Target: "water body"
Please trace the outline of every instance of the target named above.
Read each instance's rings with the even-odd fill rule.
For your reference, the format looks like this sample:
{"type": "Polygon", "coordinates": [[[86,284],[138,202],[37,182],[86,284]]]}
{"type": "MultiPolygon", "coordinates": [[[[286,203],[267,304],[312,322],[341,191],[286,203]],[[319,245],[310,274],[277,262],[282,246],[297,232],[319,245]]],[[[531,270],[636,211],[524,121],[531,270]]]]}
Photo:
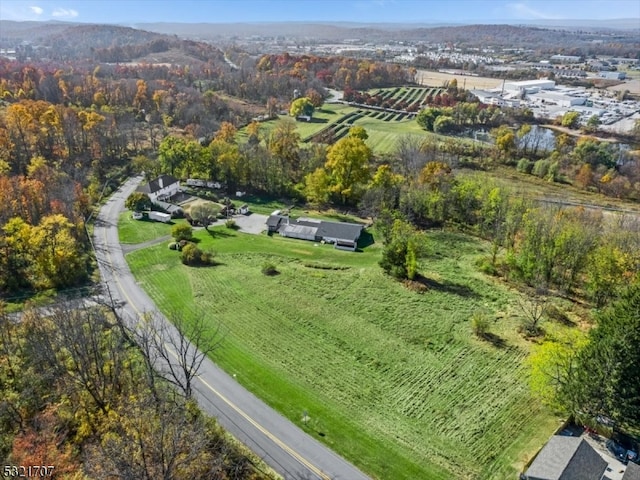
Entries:
{"type": "MultiPolygon", "coordinates": [[[[557,137],[562,133],[552,129],[536,125],[532,125],[529,133],[519,140],[519,148],[523,149],[526,147],[527,152],[536,152],[540,154],[553,151],[556,147],[557,137]]],[[[473,139],[476,141],[484,142],[493,144],[494,143],[489,130],[483,129],[468,129],[462,136],[473,139]]],[[[611,142],[609,146],[621,155],[630,150],[630,145],[623,143],[611,142]]]]}

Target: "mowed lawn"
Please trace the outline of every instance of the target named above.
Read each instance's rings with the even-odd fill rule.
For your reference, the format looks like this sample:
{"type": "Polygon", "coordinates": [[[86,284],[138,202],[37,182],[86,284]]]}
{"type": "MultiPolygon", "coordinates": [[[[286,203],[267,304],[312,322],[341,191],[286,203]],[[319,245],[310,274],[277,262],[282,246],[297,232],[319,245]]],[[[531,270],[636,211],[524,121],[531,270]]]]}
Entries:
{"type": "Polygon", "coordinates": [[[141,243],[152,240],[162,236],[170,235],[172,227],[177,223],[186,223],[185,219],[175,219],[170,222],[165,223],[147,219],[137,220],[133,219],[131,211],[126,211],[120,214],[118,222],[118,232],[120,242],[124,244],[134,244],[141,243]]]}
{"type": "Polygon", "coordinates": [[[226,337],[212,358],[251,391],[372,476],[379,479],[512,479],[557,426],[557,421],[532,398],[527,387],[527,371],[523,363],[530,346],[519,338],[508,313],[513,301],[513,293],[477,271],[474,263],[488,248],[471,237],[443,232],[429,232],[431,254],[422,261],[421,270],[433,282],[429,291],[420,295],[383,275],[378,264],[381,246],[376,243],[357,253],[334,250],[331,246],[267,235],[250,235],[215,227],[213,235],[199,231],[200,247],[217,251],[218,267],[190,268],[181,264],[177,254],[163,244],[132,252],[126,256],[137,279],[163,311],[205,316],[213,327],[220,325],[226,337]],[[491,313],[491,330],[506,343],[501,348],[474,338],[468,319],[478,308],[491,313]],[[265,261],[275,264],[280,274],[269,278],[260,272],[265,261]],[[308,426],[301,423],[304,410],[310,415],[308,426]]]}

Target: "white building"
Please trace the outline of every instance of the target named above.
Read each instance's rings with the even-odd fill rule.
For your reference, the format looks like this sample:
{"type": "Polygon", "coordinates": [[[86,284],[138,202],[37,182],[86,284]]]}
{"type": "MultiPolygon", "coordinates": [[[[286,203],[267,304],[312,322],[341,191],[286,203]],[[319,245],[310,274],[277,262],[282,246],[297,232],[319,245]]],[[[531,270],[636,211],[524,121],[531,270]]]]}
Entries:
{"type": "Polygon", "coordinates": [[[516,92],[522,94],[531,94],[536,93],[542,90],[551,90],[555,88],[555,81],[546,79],[540,79],[536,80],[532,80],[513,82],[505,82],[504,86],[504,90],[512,92],[516,92]]]}
{"type": "Polygon", "coordinates": [[[570,107],[578,105],[584,105],[586,101],[585,97],[572,96],[561,93],[545,91],[529,95],[528,98],[536,103],[550,105],[556,105],[562,107],[570,107]]]}
{"type": "Polygon", "coordinates": [[[168,199],[180,191],[180,182],[174,177],[170,175],[162,175],[147,184],[138,187],[137,191],[147,194],[152,202],[154,203],[168,199]]]}

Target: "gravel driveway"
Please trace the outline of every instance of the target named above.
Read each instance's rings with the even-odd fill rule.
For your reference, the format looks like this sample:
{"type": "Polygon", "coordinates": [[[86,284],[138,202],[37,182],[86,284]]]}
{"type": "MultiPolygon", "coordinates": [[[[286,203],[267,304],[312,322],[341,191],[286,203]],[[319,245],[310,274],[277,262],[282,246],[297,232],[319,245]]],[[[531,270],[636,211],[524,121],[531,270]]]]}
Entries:
{"type": "Polygon", "coordinates": [[[266,230],[266,223],[268,216],[260,214],[255,213],[251,213],[247,215],[237,215],[233,217],[240,230],[240,231],[253,234],[259,234],[266,230]]]}

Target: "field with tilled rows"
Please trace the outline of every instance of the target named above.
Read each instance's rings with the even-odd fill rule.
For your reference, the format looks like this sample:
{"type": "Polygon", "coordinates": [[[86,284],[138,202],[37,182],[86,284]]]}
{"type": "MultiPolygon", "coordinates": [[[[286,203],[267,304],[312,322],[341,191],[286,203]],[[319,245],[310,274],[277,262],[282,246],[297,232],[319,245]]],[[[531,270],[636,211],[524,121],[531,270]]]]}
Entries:
{"type": "Polygon", "coordinates": [[[373,477],[380,479],[511,479],[554,429],[557,421],[529,395],[524,362],[530,346],[516,334],[516,321],[511,319],[514,299],[512,291],[476,270],[475,261],[487,253],[488,246],[471,237],[443,232],[428,233],[430,253],[421,263],[420,270],[428,279],[429,290],[419,294],[384,275],[378,265],[380,246],[376,243],[357,253],[338,251],[329,246],[275,236],[249,235],[215,227],[213,235],[198,231],[199,247],[217,251],[218,267],[190,268],[181,264],[177,254],[162,244],[132,252],[126,256],[137,279],[164,312],[177,311],[188,317],[202,313],[213,326],[220,325],[226,336],[222,348],[214,353],[214,360],[250,390],[373,477]],[[502,341],[491,344],[473,337],[469,317],[480,308],[493,318],[490,329],[502,341]],[[260,272],[265,261],[275,265],[280,274],[267,277],[260,272]],[[306,426],[301,419],[304,410],[311,418],[306,426]]]}
{"type": "MultiPolygon", "coordinates": [[[[397,87],[393,88],[377,89],[366,92],[371,104],[326,104],[315,111],[311,122],[302,121],[296,122],[296,129],[303,143],[313,142],[331,144],[347,135],[350,127],[357,125],[366,128],[369,138],[367,143],[375,152],[388,153],[394,149],[399,136],[418,136],[422,138],[429,134],[419,127],[415,121],[416,112],[425,107],[430,99],[443,92],[443,88],[433,87],[397,87]]],[[[291,117],[281,116],[277,119],[261,122],[262,133],[267,136],[278,120],[291,117]]],[[[243,128],[239,133],[239,139],[247,138],[243,128]]]]}

